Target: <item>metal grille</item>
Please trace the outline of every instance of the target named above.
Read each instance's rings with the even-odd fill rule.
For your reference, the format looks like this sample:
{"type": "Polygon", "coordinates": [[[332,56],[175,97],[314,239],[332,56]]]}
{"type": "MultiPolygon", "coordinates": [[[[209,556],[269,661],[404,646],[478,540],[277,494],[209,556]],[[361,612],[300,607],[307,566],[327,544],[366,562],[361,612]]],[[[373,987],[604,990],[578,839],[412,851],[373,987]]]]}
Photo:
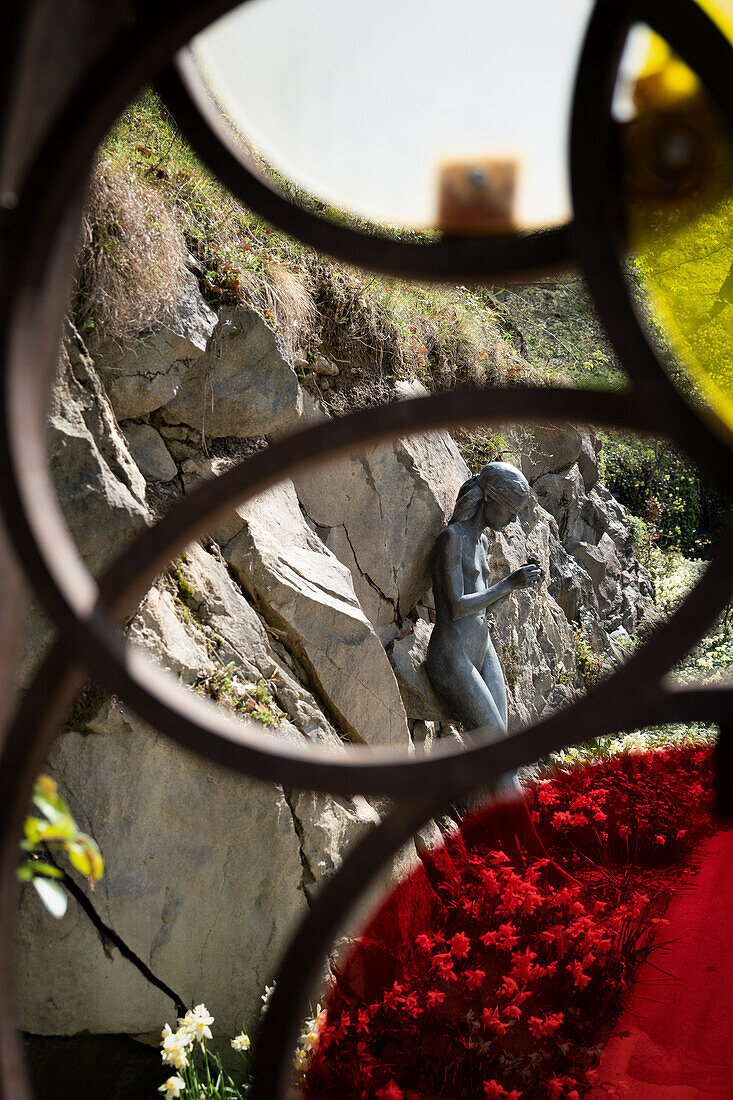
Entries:
{"type": "Polygon", "coordinates": [[[626,665],[570,708],[498,743],[410,760],[356,747],[336,759],[314,746],[294,746],[263,738],[253,724],[234,722],[166,678],[126,644],[118,625],[174,555],[227,511],[278,480],[339,453],[405,433],[491,422],[568,420],[644,432],[672,439],[724,493],[733,491],[732,435],[691,408],[673,387],[636,317],[620,264],[623,227],[617,129],[609,111],[616,68],[630,23],[644,20],[698,73],[732,130],[731,46],[693,0],[597,0],[577,73],[571,140],[574,224],[526,237],[446,238],[430,246],[386,241],[334,226],[286,203],[249,173],[198,96],[186,53],[173,56],[194,33],[232,6],[231,0],[124,3],[107,12],[91,0],[62,3],[33,0],[5,24],[2,120],[2,361],[1,498],[5,528],[5,618],[0,639],[9,694],[20,594],[13,578],[21,572],[57,625],[57,640],[4,728],[0,779],[2,854],[0,972],[0,1063],[3,1095],[16,1100],[31,1098],[14,1016],[13,934],[18,892],[14,872],[28,793],[75,693],[89,674],[172,741],[243,774],[297,788],[389,797],[393,807],[380,826],[354,848],[319,897],[285,953],[258,1047],[253,1097],[287,1096],[290,1057],[310,986],[343,919],[388,858],[424,823],[458,798],[510,770],[579,741],[584,730],[600,736],[663,722],[703,721],[720,725],[718,796],[721,812],[733,810],[729,688],[671,687],[664,677],[714,621],[733,593],[733,528],[721,537],[704,578],[679,610],[626,665]],[[96,146],[115,117],[142,85],[157,78],[179,124],[208,164],[249,206],[313,246],[360,265],[412,277],[491,281],[577,262],[630,384],[622,393],[528,387],[460,390],[359,412],[280,440],[186,497],[127,549],[97,582],[85,568],[60,515],[46,460],[45,425],[59,336],[68,298],[83,192],[96,146]]]}

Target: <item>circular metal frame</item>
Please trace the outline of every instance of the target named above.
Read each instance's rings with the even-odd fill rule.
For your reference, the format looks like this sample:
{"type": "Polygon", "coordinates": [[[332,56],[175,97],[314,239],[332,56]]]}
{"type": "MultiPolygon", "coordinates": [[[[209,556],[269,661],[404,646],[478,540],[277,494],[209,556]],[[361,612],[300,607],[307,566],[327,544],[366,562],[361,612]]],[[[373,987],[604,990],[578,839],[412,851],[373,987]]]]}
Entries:
{"type": "MultiPolygon", "coordinates": [[[[48,470],[44,423],[53,378],[56,344],[68,293],[82,193],[94,147],[120,108],[201,26],[232,7],[233,3],[151,3],[90,70],[82,71],[19,187],[20,203],[8,224],[20,261],[3,267],[0,300],[3,362],[0,491],[4,513],[18,558],[59,630],[59,637],[23,700],[4,740],[0,773],[0,826],[2,841],[0,916],[6,933],[0,948],[0,1060],[4,1093],[13,1100],[29,1100],[30,1091],[14,1027],[12,936],[17,892],[14,876],[18,838],[30,786],[81,677],[90,673],[136,712],[178,743],[252,777],[325,791],[388,795],[399,802],[375,832],[354,850],[326,887],[290,947],[264,1026],[256,1065],[255,1097],[284,1096],[287,1061],[309,984],[348,907],[396,848],[442,806],[503,773],[588,737],[679,718],[728,722],[729,689],[671,689],[663,678],[712,622],[733,591],[733,528],[721,539],[707,573],[673,618],[618,672],[568,709],[496,744],[411,760],[357,747],[336,759],[314,746],[297,747],[262,738],[253,723],[235,723],[174,683],[127,645],[115,621],[140,599],[156,573],[178,550],[231,507],[306,465],[380,439],[441,426],[513,420],[574,420],[668,435],[695,459],[710,479],[733,494],[730,434],[703,421],[672,386],[638,322],[620,268],[624,224],[616,186],[616,132],[609,108],[618,55],[629,22],[642,19],[663,35],[700,76],[733,128],[733,94],[728,76],[731,46],[692,0],[670,5],[662,0],[597,0],[578,70],[572,132],[572,168],[575,215],[572,238],[602,320],[633,383],[629,392],[615,394],[525,387],[454,392],[363,412],[307,430],[270,446],[183,500],[121,556],[98,583],[87,572],[64,524],[48,470]]],[[[191,81],[190,57],[182,53],[164,79],[165,94],[176,117],[220,177],[265,217],[342,259],[416,278],[471,279],[518,274],[568,261],[571,241],[568,229],[512,238],[444,239],[434,245],[406,245],[341,229],[287,203],[254,177],[231,152],[191,81]]]]}
{"type": "Polygon", "coordinates": [[[365,232],[322,218],[301,206],[296,206],[268,185],[246,159],[201,80],[191,48],[183,48],[158,84],[164,101],[191,145],[222,181],[256,213],[303,242],[341,260],[379,273],[391,273],[407,278],[462,283],[490,278],[505,279],[534,275],[566,265],[571,260],[571,236],[567,225],[532,232],[475,236],[443,236],[435,242],[425,243],[394,239],[365,232]]]}

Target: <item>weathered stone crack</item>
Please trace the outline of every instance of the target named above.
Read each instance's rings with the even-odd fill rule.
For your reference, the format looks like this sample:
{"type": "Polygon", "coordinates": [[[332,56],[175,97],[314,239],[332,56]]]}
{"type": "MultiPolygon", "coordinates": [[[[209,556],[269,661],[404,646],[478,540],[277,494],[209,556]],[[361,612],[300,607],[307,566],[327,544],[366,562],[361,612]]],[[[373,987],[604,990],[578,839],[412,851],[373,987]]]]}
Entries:
{"type": "Polygon", "coordinates": [[[207,945],[220,914],[221,908],[221,904],[226,885],[227,867],[233,850],[232,845],[228,845],[221,872],[222,878],[215,912],[210,926],[203,941],[199,959],[199,984],[203,985],[203,974],[204,970],[203,966],[204,956],[207,945]]]}
{"type": "MultiPolygon", "coordinates": [[[[360,574],[364,579],[384,601],[390,604],[394,609],[396,616],[397,612],[397,606],[395,600],[386,595],[377,583],[371,576],[362,566],[360,562],[354,545],[351,539],[346,523],[335,525],[342,529],[351,550],[355,563],[360,574]]],[[[308,512],[303,503],[299,501],[301,511],[311,527],[316,527],[320,526],[313,519],[308,512]]],[[[366,466],[364,467],[371,484],[374,485],[371,473],[366,466]]]]}
{"type": "Polygon", "coordinates": [[[110,946],[116,948],[122,957],[137,969],[146,980],[171,999],[178,1015],[185,1016],[186,1008],[183,998],[154,973],[146,963],[129,947],[118,933],[102,920],[88,896],[73,878],[57,864],[50,853],[46,852],[43,857],[62,872],[64,886],[80,907],[99,934],[105,953],[109,955],[110,946]]]}
{"type": "Polygon", "coordinates": [[[299,849],[299,853],[302,869],[301,881],[300,885],[309,908],[311,907],[311,896],[310,892],[316,884],[316,877],[304,848],[304,831],[302,823],[296,813],[292,801],[292,791],[282,787],[284,799],[290,812],[299,849]]]}
{"type": "Polygon", "coordinates": [[[268,630],[272,630],[280,637],[280,641],[304,670],[308,679],[307,687],[325,715],[330,718],[337,730],[353,742],[363,743],[363,739],[335,705],[321,682],[316,669],[311,661],[305,648],[298,638],[293,636],[293,630],[289,623],[265,600],[262,593],[254,589],[249,590],[243,582],[241,586],[251,604],[268,630]]]}
{"type": "Polygon", "coordinates": [[[355,561],[361,575],[366,581],[378,594],[382,599],[393,607],[396,617],[397,613],[397,606],[396,601],[387,595],[373,579],[368,572],[363,569],[358,559],[355,547],[351,540],[346,524],[341,525],[355,561]]]}

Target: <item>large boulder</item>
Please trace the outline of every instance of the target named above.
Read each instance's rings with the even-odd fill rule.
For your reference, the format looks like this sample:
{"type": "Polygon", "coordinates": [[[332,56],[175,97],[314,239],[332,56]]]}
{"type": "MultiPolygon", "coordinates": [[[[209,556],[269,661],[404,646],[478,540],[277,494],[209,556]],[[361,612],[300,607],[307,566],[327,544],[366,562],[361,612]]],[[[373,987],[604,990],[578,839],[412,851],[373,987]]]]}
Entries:
{"type": "Polygon", "coordinates": [[[154,332],[143,335],[138,339],[119,342],[108,338],[94,341],[92,347],[93,356],[116,414],[120,420],[138,418],[156,410],[174,397],[195,360],[203,354],[216,324],[216,316],[201,295],[196,277],[188,271],[185,275],[179,296],[174,306],[154,332]]]}
{"type": "Polygon", "coordinates": [[[543,475],[569,468],[577,462],[582,450],[583,440],[580,429],[572,424],[556,425],[534,424],[527,428],[522,439],[520,467],[530,483],[543,475]]]}
{"type": "Polygon", "coordinates": [[[321,701],[345,736],[371,744],[409,745],[406,718],[395,679],[386,654],[355,595],[351,573],[311,530],[302,517],[293,483],[286,480],[237,510],[237,517],[223,534],[222,551],[245,591],[305,668],[321,701]]]}
{"type": "MultiPolygon", "coordinates": [[[[189,1004],[207,1002],[224,1034],[237,1034],[244,1020],[251,1020],[265,984],[270,981],[293,927],[305,911],[300,852],[292,815],[281,790],[250,781],[176,747],[112,701],[81,731],[66,732],[55,743],[46,768],[58,779],[76,817],[93,834],[106,858],[105,875],[92,900],[101,918],[152,972],[189,1004]]],[[[174,1014],[171,1002],[100,936],[73,901],[65,918],[53,923],[42,911],[33,890],[25,890],[21,912],[18,968],[23,1028],[38,1034],[104,1033],[155,1034],[174,1014]]]]}
{"type": "Polygon", "coordinates": [[[240,308],[221,312],[219,325],[206,351],[195,363],[178,390],[162,411],[163,420],[170,425],[185,425],[195,430],[205,439],[264,435],[294,424],[302,412],[302,397],[297,377],[281,340],[255,310],[240,308]]]}
{"type": "Polygon", "coordinates": [[[451,436],[443,430],[399,439],[332,462],[295,478],[295,487],[304,512],[329,549],[351,570],[359,602],[385,644],[397,636],[397,623],[407,615],[430,586],[428,558],[435,539],[451,515],[460,485],[471,475],[451,436]]]}

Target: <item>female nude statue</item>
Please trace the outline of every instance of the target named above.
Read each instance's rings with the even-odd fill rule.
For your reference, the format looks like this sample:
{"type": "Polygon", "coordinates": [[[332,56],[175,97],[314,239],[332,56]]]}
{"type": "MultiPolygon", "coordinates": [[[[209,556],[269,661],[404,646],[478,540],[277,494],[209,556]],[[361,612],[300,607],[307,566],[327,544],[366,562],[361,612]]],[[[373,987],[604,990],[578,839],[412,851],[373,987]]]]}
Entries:
{"type": "Polygon", "coordinates": [[[432,684],[449,708],[451,714],[470,731],[480,726],[486,737],[493,740],[507,734],[507,697],[503,674],[489,634],[486,615],[487,608],[506,598],[517,588],[536,586],[543,576],[537,563],[527,563],[502,580],[492,584],[487,561],[488,540],[484,532],[487,527],[500,530],[513,520],[529,500],[529,485],[520,471],[507,463],[494,462],[461,486],[452,518],[437,539],[431,558],[436,621],[427,653],[426,668],[432,684]]]}
{"type": "MultiPolygon", "coordinates": [[[[469,731],[480,727],[484,739],[495,740],[507,736],[507,694],[502,670],[489,634],[486,613],[488,608],[509,596],[516,589],[538,586],[543,574],[536,562],[528,562],[503,579],[492,583],[487,560],[488,541],[484,531],[488,527],[499,531],[512,521],[529,500],[530,488],[523,474],[510,464],[494,461],[462,485],[452,517],[436,541],[431,560],[436,619],[427,652],[426,669],[432,684],[452,715],[469,731]]],[[[508,855],[521,858],[517,843],[534,859],[547,854],[535,830],[515,776],[509,776],[500,785],[501,793],[519,796],[504,816],[505,826],[502,844],[508,855]]]]}

